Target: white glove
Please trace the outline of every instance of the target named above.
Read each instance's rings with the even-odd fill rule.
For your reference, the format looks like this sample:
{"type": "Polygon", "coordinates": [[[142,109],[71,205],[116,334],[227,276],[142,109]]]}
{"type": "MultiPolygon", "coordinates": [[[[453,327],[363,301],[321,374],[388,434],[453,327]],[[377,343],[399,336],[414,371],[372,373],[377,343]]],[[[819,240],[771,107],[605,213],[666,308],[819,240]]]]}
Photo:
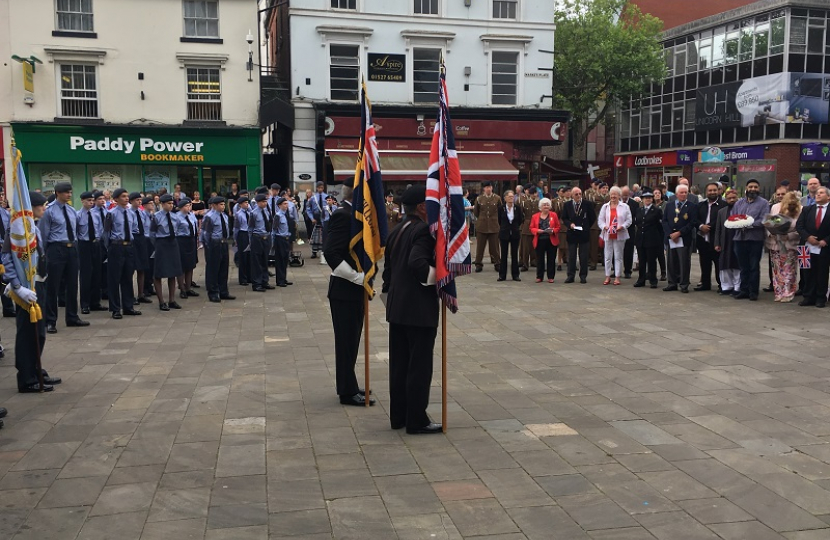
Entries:
{"type": "Polygon", "coordinates": [[[430,266],[427,281],[426,283],[422,283],[423,286],[431,286],[436,284],[436,271],[435,267],[430,266]]]}
{"type": "Polygon", "coordinates": [[[332,271],[332,275],[358,285],[363,285],[365,275],[362,272],[358,272],[350,266],[346,261],[343,261],[332,271]]]}
{"type": "Polygon", "coordinates": [[[354,284],[362,286],[364,283],[365,275],[366,274],[362,272],[358,272],[350,281],[354,284]]]}
{"type": "Polygon", "coordinates": [[[15,290],[10,283],[9,285],[6,286],[4,293],[8,298],[12,291],[22,300],[27,303],[32,304],[37,302],[37,296],[35,292],[30,289],[21,286],[21,287],[15,290]]]}

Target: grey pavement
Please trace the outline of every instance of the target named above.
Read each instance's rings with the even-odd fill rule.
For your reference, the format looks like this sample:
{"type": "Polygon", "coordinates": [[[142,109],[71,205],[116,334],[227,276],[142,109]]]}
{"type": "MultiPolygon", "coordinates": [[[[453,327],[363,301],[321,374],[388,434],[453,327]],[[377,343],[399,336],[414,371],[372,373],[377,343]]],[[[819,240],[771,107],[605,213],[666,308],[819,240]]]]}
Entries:
{"type": "MultiPolygon", "coordinates": [[[[449,429],[447,435],[413,436],[390,429],[388,417],[388,336],[381,303],[371,303],[371,387],[379,403],[370,410],[340,406],[334,393],[333,337],[326,298],[328,269],[307,258],[305,268],[288,270],[294,286],[262,294],[231,285],[237,300],[210,305],[204,296],[183,301],[184,310],[160,313],[155,305],[143,305],[144,316],[115,320],[93,313],[90,328],[65,328],[48,338],[43,364],[64,382],[50,395],[17,395],[14,380],[12,319],[0,320],[7,358],[0,361],[0,404],[11,411],[0,434],[0,539],[356,539],[643,540],[752,539],[820,540],[830,538],[830,361],[826,338],[830,311],[777,304],[764,292],[759,302],[737,301],[709,292],[684,294],[602,284],[602,268],[589,274],[589,284],[566,284],[560,271],[554,285],[533,283],[533,273],[524,273],[522,283],[497,283],[493,268],[459,279],[461,312],[449,316],[449,429]]],[[[440,347],[436,347],[435,377],[430,414],[440,420],[440,347]]]]}

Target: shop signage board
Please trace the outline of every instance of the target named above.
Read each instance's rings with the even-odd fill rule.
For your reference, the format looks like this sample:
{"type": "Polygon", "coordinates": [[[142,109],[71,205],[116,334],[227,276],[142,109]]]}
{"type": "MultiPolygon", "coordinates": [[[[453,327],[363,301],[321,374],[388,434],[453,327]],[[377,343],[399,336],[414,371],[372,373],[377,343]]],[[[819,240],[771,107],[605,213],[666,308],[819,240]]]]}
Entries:
{"type": "Polygon", "coordinates": [[[406,54],[368,53],[368,80],[378,82],[405,82],[406,78],[406,54]]]}
{"type": "Polygon", "coordinates": [[[94,172],[92,178],[92,186],[94,190],[103,191],[108,190],[112,192],[122,186],[122,180],[119,174],[108,171],[102,171],[98,172],[94,172]]]}
{"type": "Polygon", "coordinates": [[[664,153],[637,155],[631,155],[627,156],[627,168],[642,167],[657,167],[676,166],[678,163],[678,156],[677,152],[664,152],[664,153]]]}
{"type": "Polygon", "coordinates": [[[745,160],[760,160],[764,159],[764,147],[760,145],[755,146],[737,147],[728,148],[708,147],[703,149],[699,152],[698,161],[703,162],[735,162],[745,160]]]}
{"type": "Polygon", "coordinates": [[[769,200],[775,190],[776,184],[776,178],[777,160],[750,160],[736,164],[736,185],[741,193],[742,193],[748,179],[755,179],[760,183],[761,191],[761,196],[769,200]]]}
{"type": "Polygon", "coordinates": [[[830,144],[818,143],[806,143],[801,145],[801,161],[830,161],[830,144]]]}

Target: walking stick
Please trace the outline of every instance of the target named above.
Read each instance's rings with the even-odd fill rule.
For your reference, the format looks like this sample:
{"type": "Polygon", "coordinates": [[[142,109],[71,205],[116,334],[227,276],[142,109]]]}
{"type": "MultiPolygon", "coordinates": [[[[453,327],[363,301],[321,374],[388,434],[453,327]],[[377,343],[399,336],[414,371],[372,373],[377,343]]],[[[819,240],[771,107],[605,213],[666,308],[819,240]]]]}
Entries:
{"type": "Polygon", "coordinates": [[[442,430],[445,434],[447,430],[447,331],[446,320],[447,308],[446,301],[442,301],[442,430]]]}
{"type": "Polygon", "coordinates": [[[370,348],[369,325],[369,303],[368,292],[364,290],[364,352],[365,374],[365,393],[364,395],[365,405],[368,409],[370,405],[370,348]]]}

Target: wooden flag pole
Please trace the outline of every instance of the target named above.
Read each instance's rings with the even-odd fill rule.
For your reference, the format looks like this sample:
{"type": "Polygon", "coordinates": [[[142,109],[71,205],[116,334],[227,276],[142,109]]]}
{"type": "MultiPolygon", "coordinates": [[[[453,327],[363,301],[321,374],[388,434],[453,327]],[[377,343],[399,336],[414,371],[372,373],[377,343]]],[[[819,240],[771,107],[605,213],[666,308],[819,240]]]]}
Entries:
{"type": "Polygon", "coordinates": [[[365,373],[365,392],[364,396],[365,402],[365,407],[370,407],[370,347],[369,324],[369,303],[368,292],[364,290],[364,351],[365,373]]]}
{"type": "Polygon", "coordinates": [[[442,430],[445,434],[447,430],[447,323],[446,325],[447,307],[446,302],[442,300],[442,430]]]}

